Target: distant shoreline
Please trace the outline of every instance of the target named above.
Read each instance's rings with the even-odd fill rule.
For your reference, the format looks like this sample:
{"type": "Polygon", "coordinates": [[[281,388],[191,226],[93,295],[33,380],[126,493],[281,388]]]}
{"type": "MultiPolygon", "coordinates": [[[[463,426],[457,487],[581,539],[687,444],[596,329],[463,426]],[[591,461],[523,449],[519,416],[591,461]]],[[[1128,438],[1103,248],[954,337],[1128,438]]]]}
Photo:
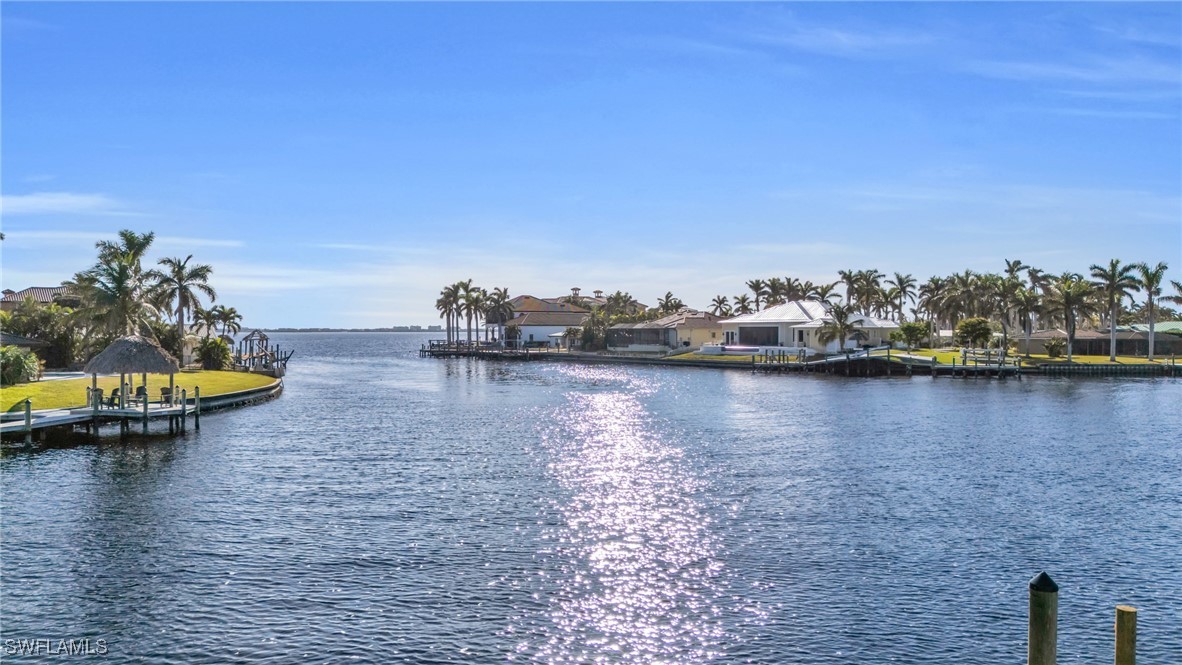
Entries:
{"type": "Polygon", "coordinates": [[[361,332],[368,333],[372,332],[393,333],[438,333],[443,334],[444,330],[413,329],[408,326],[400,326],[389,328],[366,328],[362,329],[354,328],[345,329],[335,328],[263,328],[262,331],[268,333],[312,333],[335,332],[361,332]]]}

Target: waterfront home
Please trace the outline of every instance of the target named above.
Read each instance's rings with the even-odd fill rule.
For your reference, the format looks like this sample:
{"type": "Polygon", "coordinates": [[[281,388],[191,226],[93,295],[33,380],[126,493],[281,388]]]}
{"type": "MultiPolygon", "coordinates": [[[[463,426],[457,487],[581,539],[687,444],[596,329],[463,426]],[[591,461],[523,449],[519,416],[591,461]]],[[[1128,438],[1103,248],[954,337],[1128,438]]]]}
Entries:
{"type": "Polygon", "coordinates": [[[513,298],[509,301],[515,316],[530,313],[579,313],[586,314],[591,310],[567,302],[560,298],[543,299],[528,295],[521,295],[513,298]]]}
{"type": "Polygon", "coordinates": [[[541,312],[524,312],[505,322],[506,340],[517,340],[517,346],[561,346],[561,335],[569,328],[577,328],[582,326],[587,316],[586,311],[543,311],[541,312]]]}
{"type": "Polygon", "coordinates": [[[722,337],[721,318],[712,314],[689,309],[684,309],[676,313],[651,321],[635,323],[624,323],[611,326],[606,337],[609,350],[621,352],[666,352],[675,348],[695,348],[703,345],[720,341],[722,337]]]}
{"type": "Polygon", "coordinates": [[[859,313],[850,318],[856,332],[848,339],[822,343],[820,339],[821,330],[826,323],[832,322],[828,304],[811,300],[799,300],[768,307],[760,311],[721,321],[723,332],[722,344],[761,348],[782,347],[832,353],[844,348],[852,348],[864,345],[876,346],[889,343],[889,335],[900,327],[896,322],[859,313]]]}
{"type": "MultiPolygon", "coordinates": [[[[1148,325],[1136,324],[1130,327],[1118,326],[1116,336],[1116,354],[1124,356],[1148,356],[1148,325]]],[[[1072,355],[1110,356],[1110,332],[1077,328],[1072,349],[1072,355]]],[[[1049,329],[1032,332],[1028,350],[1025,337],[1019,332],[1017,336],[1017,350],[1019,354],[1043,355],[1047,353],[1045,345],[1048,340],[1057,339],[1068,340],[1068,333],[1062,329],[1049,329]]],[[[1164,333],[1155,323],[1155,356],[1167,356],[1171,354],[1182,354],[1182,335],[1164,333]]],[[[1062,353],[1066,357],[1066,348],[1062,353]]]]}
{"type": "Polygon", "coordinates": [[[2,292],[3,296],[0,300],[0,311],[13,311],[28,298],[41,305],[56,303],[63,307],[77,308],[81,302],[67,287],[59,286],[57,287],[30,287],[17,291],[6,289],[2,292]]]}

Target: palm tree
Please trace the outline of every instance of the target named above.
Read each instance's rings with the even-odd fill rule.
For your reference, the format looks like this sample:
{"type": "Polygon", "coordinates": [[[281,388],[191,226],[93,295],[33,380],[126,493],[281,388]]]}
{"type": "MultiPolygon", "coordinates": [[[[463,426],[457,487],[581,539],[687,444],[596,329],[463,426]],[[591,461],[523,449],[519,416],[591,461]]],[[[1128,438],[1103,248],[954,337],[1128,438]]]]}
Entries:
{"type": "Polygon", "coordinates": [[[92,331],[119,336],[148,332],[148,322],[159,314],[150,296],[137,258],[130,254],[106,254],[93,268],[77,274],[70,285],[78,292],[81,300],[80,317],[91,322],[88,332],[92,331]]]}
{"type": "Polygon", "coordinates": [[[1031,267],[1025,264],[1020,260],[1010,260],[1006,259],[1005,262],[1006,267],[1005,272],[1006,276],[1010,278],[1017,279],[1019,273],[1025,270],[1029,270],[1031,267]]]}
{"type": "Polygon", "coordinates": [[[178,338],[183,339],[185,332],[185,314],[199,306],[198,292],[206,294],[212,302],[216,300],[216,291],[207,283],[213,268],[206,264],[188,265],[193,255],[188,255],[185,259],[173,258],[162,258],[157,264],[164,266],[166,270],[160,273],[157,288],[158,293],[163,302],[171,303],[175,301],[178,338]]]}
{"type": "Polygon", "coordinates": [[[716,295],[712,301],[710,311],[717,316],[730,316],[731,308],[727,297],[723,295],[716,295]]]}
{"type": "Polygon", "coordinates": [[[785,281],[778,277],[773,277],[766,280],[767,295],[765,302],[765,306],[770,306],[782,304],[785,300],[787,291],[787,285],[785,281]]]}
{"type": "Polygon", "coordinates": [[[754,305],[755,311],[759,311],[768,293],[766,282],[761,279],[754,279],[746,282],[746,286],[751,290],[754,296],[754,305]]]}
{"type": "Polygon", "coordinates": [[[844,284],[846,293],[845,298],[846,302],[851,303],[855,302],[856,298],[855,292],[857,287],[858,277],[858,273],[852,269],[838,271],[839,277],[838,283],[844,284]]]}
{"type": "MultiPolygon", "coordinates": [[[[840,298],[840,294],[836,293],[835,289],[839,282],[829,283],[815,286],[811,297],[818,301],[831,303],[836,299],[840,298]]],[[[806,298],[810,296],[806,292],[806,298]]]]}
{"type": "MultiPolygon", "coordinates": [[[[479,316],[484,310],[487,294],[482,288],[471,286],[471,280],[467,280],[461,298],[461,307],[466,320],[467,342],[470,347],[472,340],[473,320],[475,316],[477,326],[479,326],[479,316]]],[[[479,340],[479,330],[476,336],[479,340]]]]}
{"type": "Polygon", "coordinates": [[[850,320],[855,313],[855,307],[849,304],[843,305],[839,304],[831,307],[829,314],[829,320],[824,323],[819,330],[818,338],[821,343],[826,345],[835,340],[839,341],[839,350],[843,349],[846,342],[856,329],[855,325],[850,320]]]}
{"type": "Polygon", "coordinates": [[[658,298],[658,309],[663,313],[673,313],[678,311],[684,307],[684,303],[670,292],[665,293],[665,296],[658,298]]]}
{"type": "Polygon", "coordinates": [[[237,312],[236,308],[220,305],[211,309],[216,321],[222,325],[222,336],[229,336],[238,332],[241,330],[242,315],[237,312]]]}
{"type": "Polygon", "coordinates": [[[119,241],[100,241],[96,243],[96,247],[99,251],[99,262],[103,263],[112,260],[118,256],[126,256],[130,258],[135,267],[137,274],[142,272],[142,259],[154,241],[155,236],[154,232],[139,234],[127,229],[118,231],[119,241]]]}
{"type": "Polygon", "coordinates": [[[742,315],[752,313],[753,309],[752,304],[748,295],[744,293],[734,296],[734,304],[732,310],[734,313],[742,315]]]}
{"type": "Polygon", "coordinates": [[[504,324],[513,318],[514,312],[507,287],[494,288],[488,296],[484,312],[486,323],[496,323],[498,327],[497,337],[503,347],[504,337],[504,324]]]}
{"type": "Polygon", "coordinates": [[[1025,339],[1026,357],[1030,357],[1030,338],[1032,331],[1034,315],[1038,312],[1041,306],[1041,297],[1034,289],[1026,288],[1023,284],[1014,296],[1014,308],[1022,324],[1025,339]]]}
{"type": "Polygon", "coordinates": [[[205,331],[204,339],[208,340],[210,336],[210,331],[215,331],[219,321],[218,312],[211,310],[203,309],[199,305],[195,307],[193,314],[194,323],[200,325],[205,331]]]}
{"type": "Polygon", "coordinates": [[[1138,272],[1138,285],[1146,294],[1146,304],[1148,315],[1149,332],[1148,349],[1148,360],[1152,362],[1154,358],[1155,327],[1155,299],[1162,294],[1161,284],[1168,266],[1165,262],[1160,262],[1155,266],[1151,267],[1145,262],[1134,265],[1138,272]]]}
{"type": "Polygon", "coordinates": [[[915,304],[917,294],[916,287],[917,282],[911,274],[904,275],[895,271],[893,279],[888,279],[885,283],[894,288],[897,298],[897,306],[896,311],[899,313],[900,321],[906,320],[903,314],[906,299],[915,304]]]}
{"type": "Polygon", "coordinates": [[[1065,324],[1068,335],[1067,352],[1067,361],[1071,363],[1077,316],[1091,313],[1094,308],[1093,296],[1096,289],[1080,275],[1075,273],[1065,272],[1053,281],[1049,286],[1049,297],[1051,306],[1063,314],[1065,324]]]}
{"type": "Polygon", "coordinates": [[[1170,280],[1170,282],[1175,291],[1175,294],[1171,296],[1166,296],[1161,299],[1172,303],[1182,305],[1182,282],[1170,280]]]}
{"type": "Polygon", "coordinates": [[[1119,310],[1124,299],[1133,297],[1131,292],[1140,290],[1140,286],[1134,272],[1136,265],[1122,265],[1121,260],[1113,258],[1106,267],[1096,264],[1090,266],[1093,284],[1107,300],[1107,306],[1108,322],[1110,330],[1110,362],[1116,362],[1116,332],[1119,310]]]}

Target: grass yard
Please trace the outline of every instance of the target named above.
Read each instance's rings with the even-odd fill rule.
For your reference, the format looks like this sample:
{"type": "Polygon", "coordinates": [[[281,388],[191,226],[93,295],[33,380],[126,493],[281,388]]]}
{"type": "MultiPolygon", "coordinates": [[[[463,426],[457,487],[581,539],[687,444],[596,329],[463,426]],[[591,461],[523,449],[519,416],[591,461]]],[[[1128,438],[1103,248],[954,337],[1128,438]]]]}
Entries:
{"type": "MultiPolygon", "coordinates": [[[[86,388],[92,384],[89,376],[84,378],[43,381],[0,388],[0,409],[7,411],[23,410],[24,399],[31,399],[33,410],[86,407],[86,388]]],[[[180,372],[175,377],[176,390],[186,389],[191,397],[195,387],[201,386],[203,398],[266,386],[277,380],[271,377],[243,372],[215,371],[180,372]]],[[[168,387],[170,378],[166,375],[150,375],[148,377],[148,393],[151,400],[159,400],[161,387],[168,387]]],[[[118,386],[118,377],[98,377],[98,385],[107,395],[118,386]]],[[[131,381],[133,386],[140,386],[140,375],[135,375],[131,381]]]]}
{"type": "MultiPolygon", "coordinates": [[[[1095,364],[1140,365],[1152,363],[1147,358],[1134,356],[1116,356],[1116,363],[1110,363],[1108,355],[1097,356],[1093,355],[1076,355],[1071,359],[1076,364],[1095,364]]],[[[1066,355],[1056,358],[1051,358],[1047,355],[1033,354],[1028,358],[1020,356],[1024,365],[1067,363],[1066,355]]],[[[1155,358],[1152,364],[1171,364],[1168,356],[1164,358],[1159,356],[1155,358]]]]}
{"type": "MultiPolygon", "coordinates": [[[[958,365],[963,362],[960,351],[944,349],[937,350],[927,349],[916,349],[910,354],[930,359],[934,354],[941,365],[951,365],[954,359],[958,365]]],[[[1066,355],[1056,358],[1051,358],[1044,354],[1033,354],[1028,358],[1020,354],[1011,353],[1007,357],[1007,361],[1011,361],[1017,358],[1022,362],[1022,366],[1031,367],[1043,364],[1067,363],[1066,355]]],[[[1109,356],[1075,355],[1072,362],[1079,364],[1109,364],[1109,356]]],[[[1150,362],[1145,357],[1123,356],[1118,356],[1115,364],[1132,365],[1146,364],[1150,362]]],[[[1170,364],[1169,357],[1162,358],[1158,357],[1152,363],[1157,364],[1170,364]]],[[[892,358],[908,352],[896,349],[891,351],[892,358]]],[[[876,356],[886,356],[886,350],[872,352],[876,356]]]]}

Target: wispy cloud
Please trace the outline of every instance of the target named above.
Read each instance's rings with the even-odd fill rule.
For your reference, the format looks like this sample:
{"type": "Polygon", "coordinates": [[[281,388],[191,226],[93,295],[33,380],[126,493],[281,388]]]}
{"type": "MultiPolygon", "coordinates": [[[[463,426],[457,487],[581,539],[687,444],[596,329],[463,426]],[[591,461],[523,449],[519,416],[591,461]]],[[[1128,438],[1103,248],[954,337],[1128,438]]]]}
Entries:
{"type": "Polygon", "coordinates": [[[1092,117],[1100,119],[1156,120],[1178,121],[1180,116],[1176,113],[1140,110],[1124,110],[1089,108],[1051,107],[1028,107],[1014,110],[1038,113],[1046,113],[1055,115],[1085,117],[1092,117]]]}
{"type": "Polygon", "coordinates": [[[29,242],[40,244],[76,244],[80,242],[88,242],[92,244],[102,238],[115,235],[114,231],[107,232],[95,231],[75,231],[53,230],[29,231],[14,230],[6,232],[6,242],[20,243],[29,242]]]}
{"type": "Polygon", "coordinates": [[[1076,63],[1042,61],[986,60],[970,61],[964,65],[967,71],[986,77],[1008,80],[1029,81],[1061,80],[1103,84],[1124,83],[1166,83],[1176,85],[1182,81],[1182,75],[1176,63],[1135,56],[1122,58],[1098,58],[1076,63]]]}
{"type": "Polygon", "coordinates": [[[236,248],[245,246],[244,242],[240,240],[230,239],[218,239],[172,236],[157,236],[154,242],[154,246],[161,247],[217,247],[236,248]]]}
{"type": "Polygon", "coordinates": [[[1099,90],[1062,89],[1055,91],[1065,96],[1083,99],[1095,99],[1128,103],[1149,103],[1175,100],[1182,96],[1182,87],[1170,86],[1163,86],[1155,89],[1125,90],[1104,89],[1099,90]]]}
{"type": "Polygon", "coordinates": [[[1133,26],[1122,26],[1118,27],[1108,26],[1097,26],[1096,30],[1120,40],[1136,44],[1172,47],[1176,48],[1182,46],[1182,34],[1177,30],[1176,25],[1174,30],[1159,31],[1133,26]]]}
{"type": "MultiPolygon", "coordinates": [[[[76,245],[80,243],[93,246],[99,240],[115,238],[117,232],[113,230],[88,230],[84,231],[68,230],[14,230],[6,232],[6,242],[20,244],[57,245],[76,245]]],[[[222,247],[233,248],[245,246],[241,240],[201,238],[163,235],[157,235],[153,244],[154,248],[177,247],[222,247]]]]}
{"type": "Polygon", "coordinates": [[[57,214],[111,215],[122,216],[137,214],[127,209],[125,204],[104,194],[61,192],[38,192],[36,193],[0,196],[0,214],[7,216],[24,215],[57,214]]]}
{"type": "Polygon", "coordinates": [[[916,50],[940,41],[935,34],[915,30],[861,25],[830,25],[810,24],[789,13],[779,13],[771,16],[764,16],[758,26],[736,31],[735,35],[749,41],[766,45],[837,57],[852,58],[862,58],[895,55],[916,50]]]}
{"type": "Polygon", "coordinates": [[[365,252],[388,252],[397,251],[398,248],[388,245],[377,244],[341,243],[308,243],[306,246],[319,249],[365,252]]]}

